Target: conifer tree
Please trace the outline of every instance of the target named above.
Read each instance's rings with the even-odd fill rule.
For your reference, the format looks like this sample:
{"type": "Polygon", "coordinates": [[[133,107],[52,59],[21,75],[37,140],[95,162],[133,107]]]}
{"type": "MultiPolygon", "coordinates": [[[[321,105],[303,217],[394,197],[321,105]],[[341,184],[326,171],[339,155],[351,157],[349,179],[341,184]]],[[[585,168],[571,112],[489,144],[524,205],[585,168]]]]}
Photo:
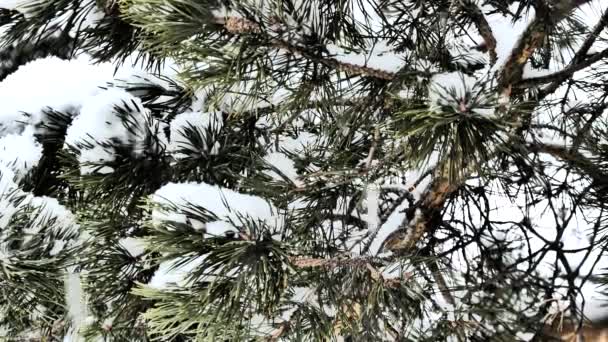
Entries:
{"type": "Polygon", "coordinates": [[[566,324],[582,336],[585,325],[602,319],[608,230],[608,91],[606,87],[608,4],[601,0],[437,0],[0,0],[0,321],[2,338],[18,341],[524,341],[547,339],[566,324]]]}

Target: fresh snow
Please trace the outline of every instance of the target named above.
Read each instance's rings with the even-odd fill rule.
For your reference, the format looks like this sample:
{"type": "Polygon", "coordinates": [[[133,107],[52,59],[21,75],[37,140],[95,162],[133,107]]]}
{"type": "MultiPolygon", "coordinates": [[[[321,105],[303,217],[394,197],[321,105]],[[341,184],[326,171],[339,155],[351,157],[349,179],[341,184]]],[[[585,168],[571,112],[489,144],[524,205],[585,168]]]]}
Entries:
{"type": "MultiPolygon", "coordinates": [[[[74,121],[68,131],[67,144],[76,146],[83,142],[116,140],[134,147],[134,153],[140,153],[142,136],[129,133],[117,119],[112,107],[126,103],[143,109],[138,99],[122,90],[100,88],[121,75],[132,81],[133,70],[120,71],[118,76],[114,76],[114,67],[110,64],[93,65],[85,56],[67,61],[52,57],[28,63],[0,84],[0,228],[4,228],[12,216],[26,204],[39,209],[39,215],[33,218],[33,225],[24,229],[25,234],[37,234],[37,225],[44,217],[55,217],[57,227],[76,229],[73,215],[55,199],[26,194],[19,190],[17,182],[38,163],[42,152],[40,144],[35,138],[36,126],[45,120],[43,110],[48,107],[75,115],[74,121]],[[8,199],[11,192],[26,197],[20,204],[8,199]]],[[[176,210],[155,209],[151,216],[157,225],[165,221],[175,221],[191,225],[196,229],[204,229],[207,236],[220,236],[229,231],[237,231],[240,218],[247,217],[263,221],[273,226],[280,224],[276,210],[264,199],[217,186],[201,183],[168,183],[151,196],[154,203],[162,205],[176,205],[176,210]],[[206,223],[194,221],[185,214],[188,205],[200,206],[214,213],[219,220],[206,223]]],[[[190,112],[177,115],[170,125],[170,137],[166,150],[178,159],[185,156],[178,151],[192,148],[184,134],[184,129],[191,126],[203,133],[221,128],[221,118],[217,113],[204,111],[205,95],[201,94],[190,112]]],[[[404,200],[383,225],[379,226],[379,187],[368,185],[364,202],[367,213],[363,215],[370,231],[377,233],[372,238],[369,254],[376,255],[381,252],[381,244],[389,234],[403,227],[408,202],[404,200]]],[[[394,52],[381,40],[367,51],[350,52],[333,43],[328,46],[330,55],[342,62],[393,72],[398,71],[404,64],[404,56],[394,52]]],[[[438,74],[430,79],[429,98],[432,110],[448,105],[459,111],[468,104],[457,101],[478,82],[475,78],[454,72],[438,74]],[[446,96],[450,89],[457,95],[453,102],[446,96]]],[[[264,156],[265,162],[273,166],[297,185],[301,185],[294,163],[285,152],[300,154],[322,137],[301,130],[296,137],[280,136],[277,149],[264,156]]],[[[498,62],[492,70],[498,70],[506,61],[522,33],[535,14],[531,13],[526,18],[515,23],[499,14],[489,14],[487,18],[497,39],[498,62]]],[[[202,257],[178,266],[183,259],[164,261],[148,285],[158,288],[165,288],[170,284],[184,285],[186,276],[202,262],[202,257]]],[[[70,272],[66,278],[67,300],[70,317],[83,317],[83,307],[77,299],[82,297],[78,273],[70,272]]],[[[95,143],[92,148],[80,148],[79,162],[84,163],[81,170],[84,175],[94,171],[85,164],[114,160],[114,152],[95,143]]],[[[523,214],[520,205],[496,198],[492,214],[495,220],[503,218],[508,221],[523,214]]],[[[587,299],[585,311],[591,318],[599,318],[605,312],[595,287],[586,283],[583,290],[587,299]]],[[[531,214],[546,237],[551,237],[556,223],[540,211],[540,204],[531,214]]],[[[143,255],[146,246],[143,240],[136,238],[123,238],[118,241],[132,256],[143,255]]],[[[569,227],[562,241],[570,248],[585,247],[586,241],[575,227],[569,227]]],[[[15,8],[23,12],[23,4],[30,0],[0,0],[0,7],[15,8]]],[[[148,114],[143,111],[134,113],[142,134],[148,126],[148,114]]],[[[534,69],[528,64],[524,70],[524,77],[538,77],[554,71],[534,69]]],[[[543,136],[537,139],[547,143],[555,143],[560,137],[543,136]]],[[[461,57],[469,60],[481,60],[479,51],[461,57]]],[[[91,26],[100,13],[92,13],[85,21],[91,26]]],[[[55,253],[62,249],[66,242],[58,241],[54,247],[55,253]]],[[[276,179],[283,179],[275,172],[266,170],[266,174],[276,179]]],[[[569,260],[578,266],[580,257],[573,254],[569,260]]],[[[421,185],[413,191],[418,198],[425,186],[421,185]]],[[[214,153],[219,143],[204,148],[214,153]]],[[[275,95],[273,103],[278,102],[285,94],[275,95]]],[[[402,272],[384,270],[388,276],[402,272]]],[[[549,269],[544,265],[539,271],[545,272],[549,269]]],[[[358,11],[358,21],[365,20],[358,11]]],[[[368,6],[369,1],[363,1],[363,7],[368,6]]],[[[112,172],[108,167],[100,172],[112,172]]]]}
{"type": "Polygon", "coordinates": [[[367,224],[368,230],[374,233],[378,230],[380,222],[379,214],[380,198],[380,190],[377,185],[373,184],[368,184],[365,191],[366,199],[365,201],[367,212],[365,215],[365,220],[367,224]]]}
{"type": "Polygon", "coordinates": [[[43,223],[48,223],[47,228],[49,232],[60,233],[71,240],[55,240],[49,241],[45,240],[44,243],[49,244],[50,249],[49,254],[53,256],[61,252],[66,246],[73,245],[79,242],[72,239],[77,238],[79,228],[73,215],[70,211],[53,198],[43,196],[39,197],[34,196],[19,189],[17,185],[13,183],[14,173],[0,164],[0,259],[8,257],[8,252],[5,244],[9,242],[3,240],[8,231],[3,231],[15,215],[24,211],[31,216],[27,225],[21,228],[24,235],[23,239],[26,243],[39,234],[43,227],[43,223]]]}
{"type": "Polygon", "coordinates": [[[32,126],[27,126],[24,131],[19,134],[13,133],[0,137],[0,162],[12,169],[19,178],[23,178],[31,169],[37,165],[42,155],[42,145],[34,138],[34,130],[32,126]]]}
{"type": "MultiPolygon", "coordinates": [[[[80,152],[78,159],[81,165],[81,173],[86,174],[91,173],[96,170],[99,163],[114,161],[116,156],[113,148],[103,145],[117,142],[125,146],[130,146],[136,156],[142,152],[140,146],[148,134],[148,124],[149,116],[139,99],[121,89],[110,89],[90,98],[83,106],[79,114],[68,129],[65,141],[66,146],[76,147],[80,152]],[[127,109],[130,116],[129,125],[121,119],[116,110],[117,107],[127,109]]],[[[104,173],[111,172],[112,168],[104,167],[96,172],[104,173]]]]}
{"type": "MultiPolygon", "coordinates": [[[[294,161],[292,160],[283,153],[277,152],[267,154],[264,158],[264,161],[278,170],[283,176],[288,178],[291,181],[298,186],[303,184],[298,178],[299,176],[296,170],[294,161]]],[[[268,175],[279,181],[283,180],[282,176],[274,170],[271,169],[264,172],[268,175]]]]}
{"type": "Polygon", "coordinates": [[[0,198],[2,194],[7,194],[17,188],[15,181],[15,173],[7,166],[1,163],[0,164],[0,198]]]}
{"type": "Polygon", "coordinates": [[[195,112],[186,112],[178,115],[170,122],[170,141],[167,147],[167,151],[173,154],[175,158],[180,159],[189,156],[184,151],[195,152],[208,152],[212,154],[216,154],[219,146],[219,142],[214,142],[212,146],[207,146],[207,138],[213,137],[213,133],[218,133],[223,125],[222,117],[220,112],[195,112]],[[203,146],[199,147],[205,149],[202,151],[196,151],[197,147],[193,146],[188,136],[188,133],[196,133],[202,138],[203,146]]]}
{"type": "MultiPolygon", "coordinates": [[[[105,91],[102,87],[106,87],[110,84],[122,85],[131,82],[139,83],[148,78],[149,74],[136,67],[124,66],[117,69],[110,63],[103,63],[95,64],[85,54],[68,61],[55,57],[48,57],[29,62],[10,75],[0,83],[0,97],[2,104],[0,108],[0,137],[10,133],[20,133],[24,128],[24,124],[36,125],[45,122],[43,111],[48,108],[71,114],[77,114],[84,105],[97,95],[105,91]]],[[[172,66],[170,62],[168,68],[172,66]]]]}
{"type": "Polygon", "coordinates": [[[145,240],[141,238],[126,237],[119,240],[118,243],[133,257],[137,257],[144,254],[146,247],[145,240]]]}
{"type": "Polygon", "coordinates": [[[191,271],[201,264],[204,260],[204,257],[199,257],[193,260],[190,260],[182,258],[178,258],[171,260],[161,262],[158,269],[154,274],[150,281],[146,285],[156,289],[165,289],[169,287],[179,286],[180,287],[187,285],[186,280],[191,271]]]}
{"type": "Polygon", "coordinates": [[[203,208],[212,213],[217,217],[221,224],[212,224],[210,228],[216,236],[231,230],[235,230],[241,220],[248,218],[265,222],[270,225],[275,226],[280,223],[280,219],[275,215],[276,211],[271,204],[259,197],[240,193],[229,189],[203,183],[195,183],[170,183],[157,190],[152,197],[152,202],[162,207],[153,210],[152,217],[153,222],[160,224],[165,221],[172,221],[182,223],[190,223],[186,214],[188,206],[197,206],[203,208]],[[181,210],[173,212],[161,206],[174,206],[181,210]]]}
{"type": "Polygon", "coordinates": [[[27,16],[28,14],[28,10],[27,6],[33,2],[35,1],[33,0],[0,0],[0,8],[15,10],[19,11],[20,12],[27,16]]]}
{"type": "Polygon", "coordinates": [[[42,121],[42,110],[49,107],[59,111],[69,111],[79,108],[88,97],[100,91],[99,87],[109,80],[107,76],[110,70],[104,71],[102,68],[90,65],[86,59],[79,59],[67,61],[54,57],[50,57],[31,62],[22,66],[0,83],[0,94],[2,101],[0,108],[0,136],[9,133],[18,133],[22,127],[21,121],[28,121],[35,124],[42,121]],[[31,114],[31,118],[24,117],[23,113],[31,114]]]}
{"type": "Polygon", "coordinates": [[[78,342],[85,341],[83,337],[79,336],[79,330],[83,327],[87,314],[87,309],[83,287],[82,288],[80,273],[73,270],[70,270],[66,273],[64,282],[65,290],[65,297],[68,310],[68,315],[72,322],[72,324],[64,342],[78,342]]]}
{"type": "Polygon", "coordinates": [[[445,106],[453,106],[457,111],[459,109],[460,102],[456,102],[456,100],[464,99],[466,95],[475,85],[477,81],[476,79],[460,72],[451,72],[434,75],[429,82],[429,101],[432,110],[445,106]]]}
{"type": "MultiPolygon", "coordinates": [[[[229,189],[203,183],[170,183],[160,188],[152,197],[152,202],[159,206],[152,213],[152,223],[159,224],[168,221],[190,224],[197,230],[200,224],[203,228],[207,237],[222,236],[228,232],[234,232],[238,231],[239,222],[244,218],[262,221],[275,227],[282,222],[272,205],[259,197],[239,193],[229,189]],[[186,213],[189,206],[196,206],[204,209],[214,214],[219,219],[201,225],[201,223],[188,218],[186,213]]],[[[186,286],[186,276],[204,260],[204,255],[193,260],[178,258],[162,262],[147,286],[161,290],[171,286],[186,286]]]]}
{"type": "Polygon", "coordinates": [[[492,113],[479,112],[480,108],[476,108],[471,102],[471,98],[481,91],[477,83],[477,79],[459,72],[450,72],[434,75],[429,82],[429,103],[430,109],[438,113],[442,113],[442,107],[449,106],[456,112],[462,113],[466,113],[470,111],[474,111],[480,114],[490,114],[492,113]]]}
{"type": "MultiPolygon", "coordinates": [[[[7,226],[17,209],[14,199],[15,194],[18,194],[18,186],[14,183],[15,176],[14,172],[4,165],[0,163],[0,230],[4,229],[7,226]]],[[[0,260],[4,254],[0,246],[0,260]]]]}
{"type": "Polygon", "coordinates": [[[76,220],[71,211],[59,203],[57,199],[45,196],[39,196],[28,195],[28,199],[23,203],[38,209],[37,210],[37,217],[33,219],[31,227],[33,229],[38,229],[43,221],[49,218],[53,218],[51,227],[64,230],[67,229],[73,230],[76,226],[76,220]]]}

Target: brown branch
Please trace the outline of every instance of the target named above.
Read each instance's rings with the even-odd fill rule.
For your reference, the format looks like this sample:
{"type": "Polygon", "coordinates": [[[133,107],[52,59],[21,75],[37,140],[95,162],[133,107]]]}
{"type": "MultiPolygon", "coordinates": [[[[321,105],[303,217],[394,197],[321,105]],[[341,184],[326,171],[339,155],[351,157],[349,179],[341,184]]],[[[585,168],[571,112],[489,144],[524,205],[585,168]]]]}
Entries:
{"type": "Polygon", "coordinates": [[[468,15],[475,25],[478,31],[484,40],[486,47],[490,57],[490,63],[493,65],[497,62],[497,55],[496,50],[497,42],[490,26],[483,13],[475,2],[467,2],[463,7],[464,10],[467,11],[468,15]]]}
{"type": "Polygon", "coordinates": [[[261,33],[260,26],[256,23],[255,23],[243,18],[229,17],[224,22],[224,26],[227,31],[233,34],[261,33]]]}
{"type": "Polygon", "coordinates": [[[498,83],[499,93],[503,96],[510,97],[512,87],[521,81],[524,67],[527,62],[536,49],[541,46],[553,27],[575,9],[591,0],[561,0],[555,2],[550,10],[544,15],[536,17],[526,29],[512,51],[499,76],[498,83]]]}
{"type": "Polygon", "coordinates": [[[524,79],[520,81],[517,85],[518,88],[525,88],[536,85],[546,83],[552,82],[556,82],[560,83],[569,78],[576,72],[588,67],[597,62],[607,57],[608,57],[608,48],[598,53],[591,55],[587,58],[575,64],[570,63],[567,67],[559,71],[543,76],[536,77],[524,79]]]}
{"type": "MultiPolygon", "coordinates": [[[[342,71],[352,76],[363,76],[370,77],[382,80],[390,81],[394,79],[395,75],[394,73],[374,68],[363,66],[341,61],[334,58],[321,58],[311,55],[304,49],[290,44],[280,39],[272,38],[270,43],[277,47],[299,55],[340,71],[342,71]]],[[[216,23],[223,24],[225,29],[232,34],[258,34],[262,33],[260,25],[247,19],[241,18],[229,17],[225,19],[216,19],[216,23]]]]}
{"type": "MultiPolygon", "coordinates": [[[[541,91],[538,98],[541,99],[552,93],[559,88],[560,85],[566,80],[571,77],[573,73],[596,62],[595,60],[589,60],[588,52],[597,39],[599,35],[605,28],[608,24],[608,10],[606,10],[598,23],[581,46],[571,61],[566,69],[572,68],[576,65],[581,65],[582,67],[575,70],[571,73],[563,73],[551,81],[552,83],[541,91]],[[592,62],[587,65],[581,64],[586,62],[592,62]]],[[[598,56],[598,54],[596,54],[591,57],[598,56]]],[[[605,53],[605,50],[599,54],[605,53]]]]}
{"type": "Polygon", "coordinates": [[[605,341],[608,334],[608,325],[604,322],[585,322],[581,325],[570,321],[564,323],[560,320],[557,322],[543,324],[542,334],[548,338],[550,337],[557,341],[605,341]]]}
{"type": "Polygon", "coordinates": [[[286,321],[279,324],[279,327],[272,331],[267,339],[269,341],[277,341],[288,331],[290,327],[290,321],[286,321]]]}
{"type": "MultiPolygon", "coordinates": [[[[381,272],[376,269],[371,263],[371,258],[367,257],[362,257],[342,259],[307,258],[305,257],[291,257],[291,263],[298,268],[327,268],[331,269],[339,267],[362,267],[367,269],[370,273],[370,277],[374,280],[383,283],[385,286],[395,288],[401,285],[401,279],[387,279],[382,276],[381,272]]],[[[403,279],[406,280],[412,277],[412,274],[406,273],[403,279]]]]}
{"type": "Polygon", "coordinates": [[[437,220],[446,201],[459,187],[458,182],[454,182],[444,177],[437,177],[422,196],[422,201],[418,206],[420,213],[414,217],[408,225],[407,229],[398,232],[388,237],[384,244],[385,248],[394,252],[407,252],[411,251],[415,248],[417,243],[427,231],[431,230],[437,220]]]}

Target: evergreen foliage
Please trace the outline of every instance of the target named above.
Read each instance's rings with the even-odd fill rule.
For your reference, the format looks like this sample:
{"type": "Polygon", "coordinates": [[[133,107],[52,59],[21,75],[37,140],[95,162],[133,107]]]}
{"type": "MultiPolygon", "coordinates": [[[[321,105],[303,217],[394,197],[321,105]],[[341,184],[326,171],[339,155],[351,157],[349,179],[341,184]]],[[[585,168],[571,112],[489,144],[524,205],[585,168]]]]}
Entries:
{"type": "Polygon", "coordinates": [[[2,86],[17,79],[32,63],[51,60],[64,66],[110,62],[117,72],[134,65],[145,71],[96,85],[87,96],[60,104],[54,98],[37,109],[0,110],[0,325],[7,340],[76,341],[504,341],[546,339],[550,327],[563,320],[582,328],[592,302],[586,288],[598,286],[594,294],[605,292],[608,238],[608,129],[606,76],[608,5],[600,0],[437,0],[22,0],[20,6],[0,9],[0,101],[11,101],[2,86]],[[10,150],[24,148],[31,145],[35,156],[10,150]],[[594,21],[581,17],[594,12],[594,21]]]}

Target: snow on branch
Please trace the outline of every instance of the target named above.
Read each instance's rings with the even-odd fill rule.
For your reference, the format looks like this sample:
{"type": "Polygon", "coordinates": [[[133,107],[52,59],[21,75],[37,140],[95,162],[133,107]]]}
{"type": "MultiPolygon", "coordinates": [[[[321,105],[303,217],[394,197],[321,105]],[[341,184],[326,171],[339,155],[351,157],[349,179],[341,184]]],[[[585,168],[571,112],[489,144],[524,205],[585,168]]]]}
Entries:
{"type": "Polygon", "coordinates": [[[139,99],[120,89],[110,89],[88,99],[67,131],[65,142],[66,146],[77,150],[82,174],[88,174],[93,172],[106,173],[111,172],[112,168],[108,166],[99,167],[100,164],[111,162],[115,160],[119,147],[129,147],[134,156],[139,156],[146,152],[145,144],[150,134],[163,137],[157,134],[159,127],[150,116],[139,99]]]}
{"type": "Polygon", "coordinates": [[[190,225],[194,228],[204,231],[207,236],[222,236],[229,232],[238,232],[243,219],[251,219],[262,222],[274,227],[281,224],[281,220],[272,204],[259,197],[240,193],[229,189],[203,183],[189,183],[169,183],[158,190],[152,197],[152,203],[158,206],[152,213],[152,219],[157,225],[167,221],[190,225]],[[196,207],[207,213],[207,217],[195,214],[196,207]]]}
{"type": "Polygon", "coordinates": [[[167,152],[171,153],[175,158],[180,159],[186,158],[193,154],[198,154],[202,153],[213,154],[217,153],[221,143],[217,140],[217,136],[223,125],[221,113],[217,112],[186,112],[178,115],[170,122],[170,141],[167,146],[167,152]]]}

